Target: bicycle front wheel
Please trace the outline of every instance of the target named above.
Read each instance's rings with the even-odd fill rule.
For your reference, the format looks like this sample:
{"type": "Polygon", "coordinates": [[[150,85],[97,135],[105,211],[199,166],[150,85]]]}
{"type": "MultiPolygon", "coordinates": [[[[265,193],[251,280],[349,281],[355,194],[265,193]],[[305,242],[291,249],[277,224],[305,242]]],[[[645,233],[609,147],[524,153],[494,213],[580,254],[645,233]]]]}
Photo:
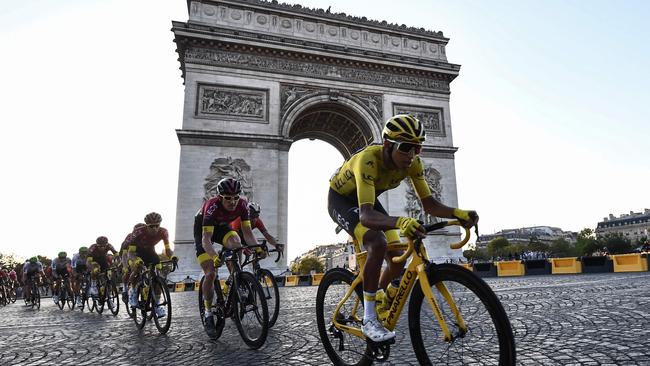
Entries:
{"type": "Polygon", "coordinates": [[[234,320],[240,334],[245,343],[252,349],[257,349],[265,343],[268,332],[268,310],[265,296],[261,287],[254,275],[248,272],[240,272],[236,281],[236,289],[234,285],[229,291],[236,291],[233,304],[234,320]]]}
{"type": "Polygon", "coordinates": [[[453,338],[449,341],[444,341],[444,335],[432,307],[425,298],[418,281],[414,288],[410,299],[408,316],[411,341],[418,360],[421,365],[451,364],[456,365],[514,365],[516,357],[513,333],[506,312],[491,288],[480,278],[464,268],[453,264],[442,264],[429,267],[427,272],[432,291],[440,308],[440,312],[453,338]],[[449,304],[436,287],[436,283],[442,283],[448,290],[466,325],[466,331],[460,329],[458,322],[449,304]]]}
{"type": "Polygon", "coordinates": [[[119,312],[119,307],[120,299],[119,292],[116,285],[111,281],[109,281],[106,286],[106,301],[109,309],[112,315],[116,317],[119,312]]]}
{"type": "Polygon", "coordinates": [[[257,274],[258,279],[263,291],[266,301],[268,307],[269,319],[269,328],[273,327],[277,320],[279,313],[280,306],[280,302],[279,289],[274,276],[271,271],[265,269],[261,269],[257,274]]]}
{"type": "Polygon", "coordinates": [[[150,300],[149,295],[150,296],[148,285],[146,288],[143,282],[139,282],[136,288],[137,294],[137,306],[132,309],[133,315],[133,319],[138,329],[143,329],[145,324],[146,324],[150,300]]]}
{"type": "Polygon", "coordinates": [[[64,285],[60,285],[60,287],[56,294],[59,298],[59,300],[56,304],[59,308],[62,311],[65,305],[65,295],[63,295],[64,291],[61,290],[61,286],[63,286],[64,285]]]}
{"type": "Polygon", "coordinates": [[[160,334],[165,334],[169,329],[171,324],[172,312],[172,305],[169,291],[162,278],[156,277],[153,282],[154,293],[157,293],[158,299],[156,306],[154,299],[154,322],[160,334]],[[159,316],[157,312],[156,307],[162,308],[164,311],[164,316],[159,316]]]}
{"type": "MultiPolygon", "coordinates": [[[[335,268],[328,271],[323,277],[317,291],[316,308],[317,324],[321,341],[330,359],[334,365],[355,366],[370,365],[373,361],[367,356],[369,352],[366,340],[336,328],[333,322],[334,313],[338,305],[350,288],[354,279],[354,274],[347,270],[339,268],[335,268]]],[[[336,316],[338,323],[361,329],[364,312],[362,283],[361,282],[342,306],[336,316]]]]}

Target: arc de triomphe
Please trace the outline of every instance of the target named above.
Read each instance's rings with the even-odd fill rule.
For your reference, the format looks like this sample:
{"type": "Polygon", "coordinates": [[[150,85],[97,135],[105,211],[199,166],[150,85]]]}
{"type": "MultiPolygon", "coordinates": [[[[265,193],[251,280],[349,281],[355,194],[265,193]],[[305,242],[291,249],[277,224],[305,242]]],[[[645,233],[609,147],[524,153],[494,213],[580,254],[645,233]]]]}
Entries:
{"type": "MultiPolygon", "coordinates": [[[[216,182],[226,175],[241,179],[247,196],[261,205],[263,219],[270,232],[282,242],[287,243],[288,153],[292,142],[305,138],[321,139],[331,144],[345,157],[370,143],[381,141],[381,127],[387,118],[396,113],[411,113],[425,123],[427,137],[426,145],[421,155],[425,163],[427,178],[435,195],[446,205],[457,206],[456,184],[449,104],[450,83],[458,74],[460,66],[446,62],[445,47],[448,41],[442,33],[406,27],[308,8],[258,0],[188,0],[188,22],[172,22],[185,89],[183,123],[177,134],[181,146],[175,244],[176,252],[181,260],[175,278],[196,277],[201,273],[195,257],[192,229],[194,215],[205,198],[214,194],[216,182]]],[[[424,218],[409,182],[404,182],[400,187],[382,195],[380,199],[390,213],[424,218]]],[[[447,244],[458,237],[458,230],[428,236],[427,245],[430,256],[439,259],[462,256],[460,252],[450,250],[447,244]]],[[[286,260],[277,264],[268,259],[262,265],[277,273],[287,268],[286,260]]]]}

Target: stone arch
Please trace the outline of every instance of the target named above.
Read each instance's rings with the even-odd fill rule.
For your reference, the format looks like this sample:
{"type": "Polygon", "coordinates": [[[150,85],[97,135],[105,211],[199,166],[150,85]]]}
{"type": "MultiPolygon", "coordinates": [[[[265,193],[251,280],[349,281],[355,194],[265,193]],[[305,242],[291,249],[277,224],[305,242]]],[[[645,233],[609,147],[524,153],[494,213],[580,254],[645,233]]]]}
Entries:
{"type": "Polygon", "coordinates": [[[361,105],[349,97],[339,95],[334,100],[331,94],[318,94],[306,98],[291,106],[285,113],[281,122],[281,129],[280,134],[285,138],[295,141],[306,138],[318,138],[331,144],[346,158],[351,156],[354,152],[372,142],[380,141],[381,132],[377,119],[372,115],[361,105]]]}

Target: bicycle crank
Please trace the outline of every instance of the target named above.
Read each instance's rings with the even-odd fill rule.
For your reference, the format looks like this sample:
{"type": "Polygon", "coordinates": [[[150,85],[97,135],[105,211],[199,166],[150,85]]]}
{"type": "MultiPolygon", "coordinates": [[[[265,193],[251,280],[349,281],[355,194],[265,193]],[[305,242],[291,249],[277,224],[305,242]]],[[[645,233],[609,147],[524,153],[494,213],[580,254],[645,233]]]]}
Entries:
{"type": "Polygon", "coordinates": [[[382,342],[376,342],[369,340],[371,339],[365,338],[368,346],[368,351],[366,356],[371,359],[378,362],[385,362],[388,360],[390,353],[390,345],[395,343],[395,338],[382,342]]]}

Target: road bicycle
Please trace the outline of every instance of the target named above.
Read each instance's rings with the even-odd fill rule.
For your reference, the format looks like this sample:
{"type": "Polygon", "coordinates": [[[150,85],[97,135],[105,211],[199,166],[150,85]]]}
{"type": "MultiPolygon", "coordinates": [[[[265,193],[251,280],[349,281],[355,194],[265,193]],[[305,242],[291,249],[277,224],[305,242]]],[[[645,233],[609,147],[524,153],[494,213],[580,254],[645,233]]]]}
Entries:
{"type": "Polygon", "coordinates": [[[58,296],[58,300],[56,304],[62,311],[66,304],[70,310],[75,309],[75,299],[73,291],[71,289],[70,276],[67,272],[66,274],[62,275],[58,282],[59,282],[58,291],[56,291],[56,296],[58,296]]]}
{"type": "Polygon", "coordinates": [[[110,267],[97,275],[97,295],[93,295],[91,296],[95,310],[96,310],[100,315],[103,311],[106,304],[112,315],[115,316],[119,313],[119,292],[116,285],[114,273],[118,270],[116,267],[110,267]]]}
{"type": "Polygon", "coordinates": [[[138,329],[143,329],[146,322],[152,318],[159,333],[164,334],[169,330],[171,324],[172,314],[172,304],[168,287],[166,281],[160,273],[161,270],[166,263],[172,263],[173,266],[171,272],[175,271],[177,267],[177,258],[173,256],[171,260],[161,261],[157,264],[142,265],[137,268],[135,274],[137,280],[135,288],[137,295],[137,305],[131,308],[132,317],[138,329]],[[166,311],[164,316],[158,317],[155,312],[157,307],[161,307],[166,311]]]}
{"type": "MultiPolygon", "coordinates": [[[[377,312],[379,319],[388,330],[394,330],[409,296],[408,323],[410,339],[418,361],[422,365],[447,364],[465,364],[514,365],[516,357],[514,338],[508,317],[496,295],[482,279],[463,267],[453,264],[437,264],[430,262],[421,239],[388,245],[387,252],[405,250],[404,254],[391,259],[395,263],[403,263],[410,259],[401,279],[395,297],[387,310],[377,312]]],[[[336,365],[370,365],[375,361],[382,362],[388,360],[394,339],[379,344],[366,339],[361,330],[363,315],[363,287],[362,276],[367,254],[355,239],[356,258],[360,268],[359,275],[337,267],[326,272],[318,288],[316,303],[317,324],[322,343],[331,361],[336,365]]],[[[461,224],[457,219],[425,226],[427,232],[461,224]]],[[[470,238],[469,229],[465,228],[465,237],[461,242],[450,245],[454,249],[460,249],[470,238]]]]}
{"type": "Polygon", "coordinates": [[[40,309],[40,301],[41,297],[39,287],[41,286],[40,281],[40,276],[36,275],[31,275],[27,274],[27,280],[31,284],[30,288],[31,290],[31,294],[25,294],[23,295],[26,306],[31,306],[33,310],[33,308],[40,309]]]}
{"type": "Polygon", "coordinates": [[[75,292],[76,298],[79,299],[76,305],[82,311],[87,307],[89,311],[93,312],[95,308],[95,303],[91,302],[91,298],[89,297],[90,279],[90,273],[86,271],[80,274],[78,272],[76,275],[76,279],[79,283],[78,288],[80,289],[75,292]]]}
{"type": "MultiPolygon", "coordinates": [[[[267,337],[269,325],[269,314],[265,294],[259,282],[252,273],[243,271],[239,263],[239,253],[244,247],[233,250],[223,250],[218,253],[221,263],[227,262],[231,263],[232,272],[226,281],[227,287],[225,297],[219,280],[218,271],[214,283],[214,290],[213,301],[211,309],[215,323],[216,335],[213,339],[219,339],[225,325],[225,319],[231,316],[244,342],[252,349],[259,349],[265,342],[267,337]]],[[[206,277],[202,275],[198,295],[199,313],[202,323],[205,324],[205,307],[203,297],[203,283],[206,277]]]]}
{"type": "Polygon", "coordinates": [[[275,277],[271,271],[260,267],[259,261],[262,259],[261,254],[254,250],[256,248],[260,248],[267,253],[277,253],[276,264],[281,259],[283,252],[276,249],[269,250],[265,239],[259,244],[246,247],[252,249],[253,253],[249,255],[247,253],[241,265],[242,269],[249,264],[252,264],[254,276],[261,285],[267,303],[269,316],[269,328],[273,327],[277,320],[279,314],[280,304],[280,300],[279,289],[275,277]]]}

